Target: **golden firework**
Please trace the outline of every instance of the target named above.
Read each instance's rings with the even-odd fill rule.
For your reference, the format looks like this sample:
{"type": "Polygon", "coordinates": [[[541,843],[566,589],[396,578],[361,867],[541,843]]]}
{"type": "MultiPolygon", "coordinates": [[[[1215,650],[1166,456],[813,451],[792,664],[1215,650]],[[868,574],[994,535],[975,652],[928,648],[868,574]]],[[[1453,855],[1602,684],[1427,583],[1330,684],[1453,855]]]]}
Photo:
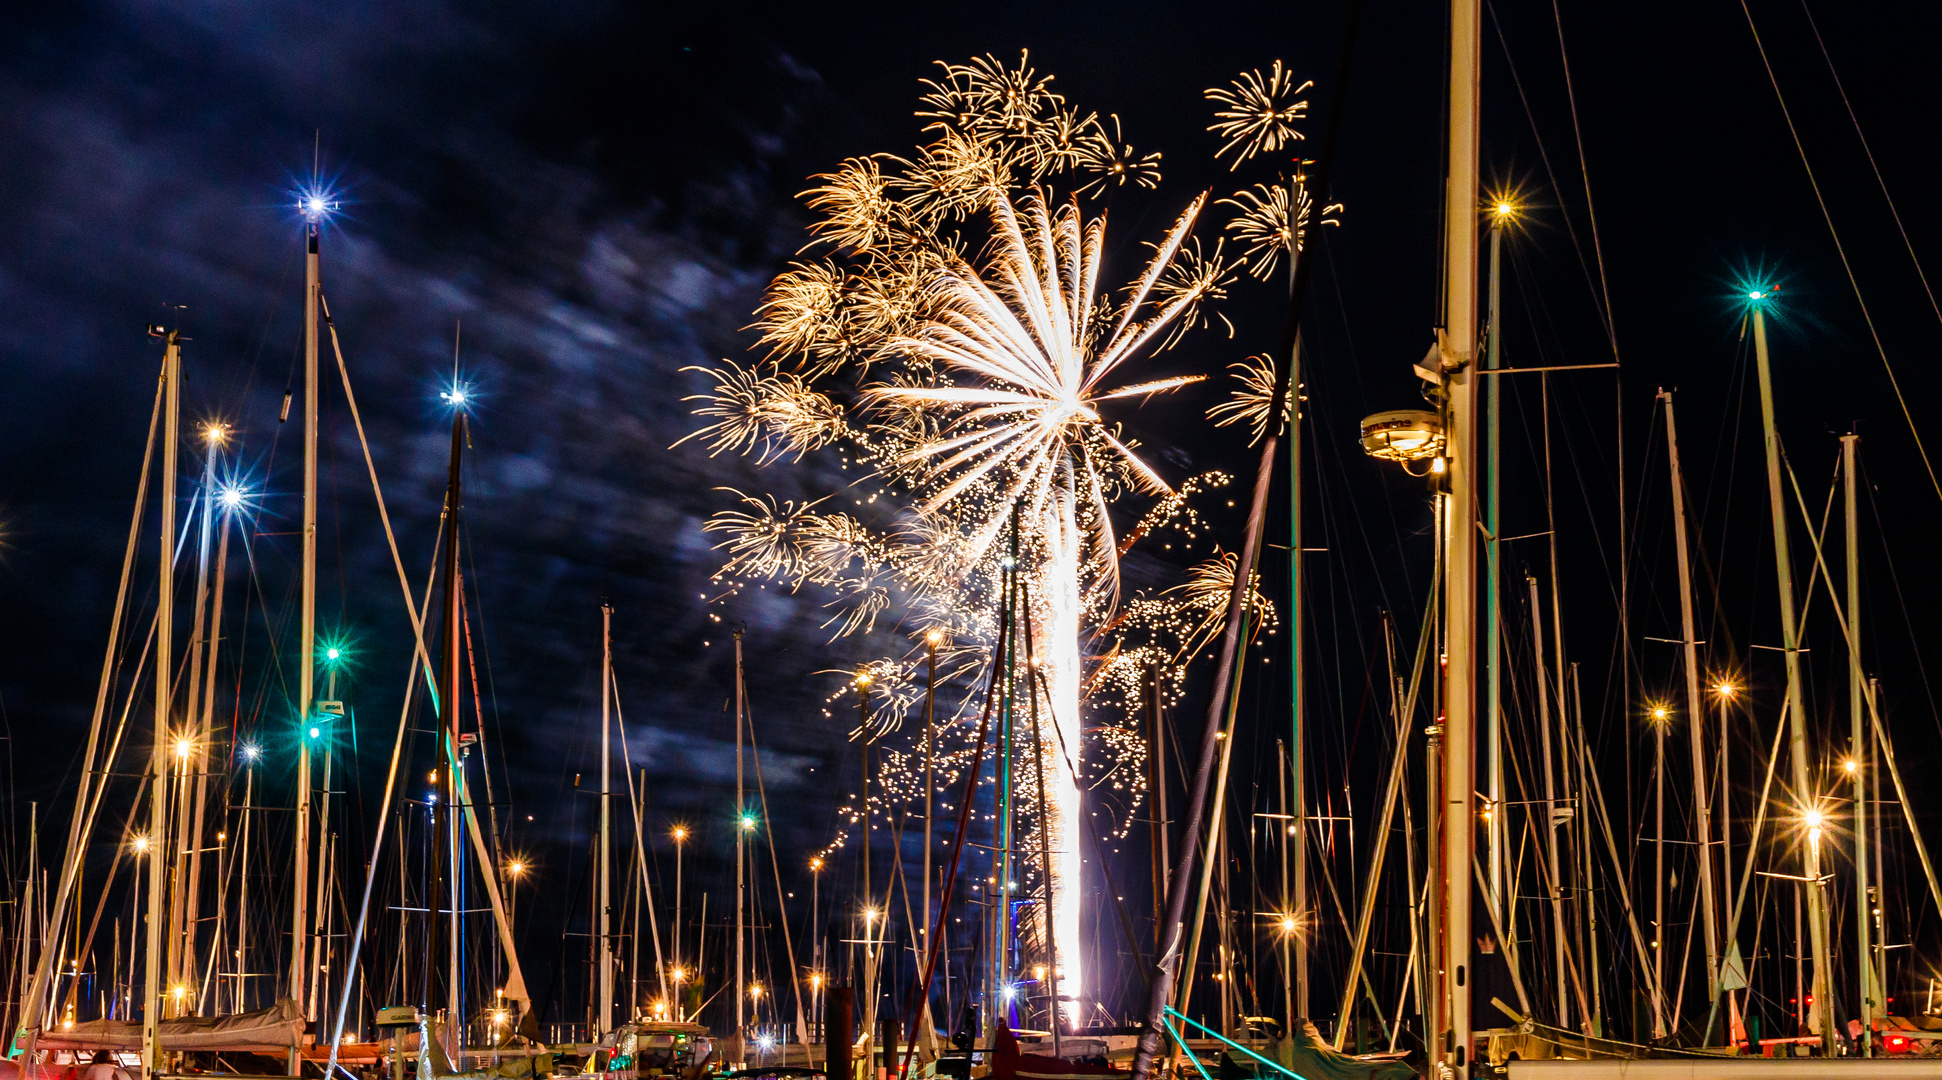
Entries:
{"type": "Polygon", "coordinates": [[[1204,96],[1223,107],[1215,112],[1216,122],[1207,129],[1228,140],[1215,154],[1218,159],[1234,153],[1231,169],[1261,153],[1277,151],[1285,144],[1304,138],[1295,125],[1306,115],[1307,102],[1296,97],[1314,84],[1306,80],[1298,85],[1277,59],[1265,76],[1258,69],[1243,72],[1224,88],[1209,88],[1204,96]]]}

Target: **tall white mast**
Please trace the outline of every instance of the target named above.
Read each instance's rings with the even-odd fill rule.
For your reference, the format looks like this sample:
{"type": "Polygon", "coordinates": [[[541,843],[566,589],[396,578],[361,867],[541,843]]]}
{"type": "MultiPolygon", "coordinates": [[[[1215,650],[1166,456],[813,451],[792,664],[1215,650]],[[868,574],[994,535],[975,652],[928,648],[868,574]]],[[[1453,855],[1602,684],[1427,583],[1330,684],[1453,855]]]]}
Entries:
{"type": "Polygon", "coordinates": [[[611,809],[610,805],[611,709],[612,701],[611,606],[603,602],[602,732],[601,737],[600,826],[598,845],[598,992],[600,997],[597,1035],[603,1035],[612,1030],[614,958],[610,931],[611,809]]]}
{"type": "Polygon", "coordinates": [[[1856,462],[1858,435],[1850,434],[1841,438],[1845,505],[1846,591],[1851,746],[1846,771],[1850,779],[1855,810],[1851,828],[1854,840],[1856,904],[1855,909],[1861,1054],[1874,1056],[1872,1023],[1878,1002],[1870,937],[1873,904],[1870,898],[1868,816],[1866,783],[1868,754],[1864,718],[1864,678],[1860,657],[1859,537],[1856,462]]]}
{"type": "Polygon", "coordinates": [[[1805,888],[1813,967],[1810,994],[1814,1004],[1808,1018],[1822,1039],[1823,1053],[1831,1052],[1835,1039],[1827,985],[1829,975],[1825,895],[1820,881],[1820,808],[1814,804],[1809,772],[1804,691],[1800,666],[1798,628],[1781,471],[1779,441],[1775,424],[1770,368],[1763,305],[1765,294],[1757,291],[1750,296],[1762,414],[1766,466],[1779,595],[1782,639],[1787,675],[1787,702],[1792,790],[1802,802],[1798,820],[1807,830],[1805,888]]]}
{"type": "MultiPolygon", "coordinates": [[[[1503,894],[1506,823],[1502,746],[1502,587],[1500,545],[1501,473],[1501,377],[1492,377],[1488,383],[1484,518],[1486,567],[1485,584],[1486,749],[1489,817],[1487,822],[1488,866],[1487,884],[1493,909],[1508,912],[1503,894]]],[[[1513,209],[1502,203],[1492,213],[1490,229],[1486,369],[1501,369],[1501,246],[1503,229],[1513,209]]],[[[1499,942],[1507,957],[1516,956],[1514,943],[1499,942]]]]}
{"type": "MultiPolygon", "coordinates": [[[[1663,390],[1660,395],[1665,407],[1671,492],[1674,505],[1675,537],[1680,584],[1682,646],[1684,658],[1689,738],[1700,888],[1707,952],[1707,974],[1709,999],[1716,1001],[1720,991],[1720,951],[1710,839],[1713,835],[1702,736],[1705,716],[1701,695],[1690,552],[1683,476],[1677,441],[1672,394],[1663,390]]],[[[1657,934],[1663,949],[1663,927],[1657,934]]]]}
{"type": "Polygon", "coordinates": [[[1474,807],[1477,597],[1477,456],[1476,331],[1478,239],[1478,174],[1480,46],[1480,0],[1452,0],[1450,22],[1449,150],[1445,213],[1445,301],[1443,345],[1447,374],[1449,479],[1446,580],[1447,659],[1442,798],[1444,887],[1441,953],[1446,1025],[1431,1060],[1446,1063],[1457,1080],[1467,1080],[1471,1062],[1470,953],[1474,807]]]}
{"type": "MultiPolygon", "coordinates": [[[[319,245],[323,205],[316,196],[307,196],[303,206],[306,214],[306,243],[304,319],[304,466],[301,549],[302,557],[299,639],[297,656],[299,753],[295,807],[292,942],[288,992],[310,1020],[316,1018],[308,996],[308,944],[311,931],[309,885],[311,820],[311,775],[310,740],[304,736],[314,709],[314,675],[317,513],[316,506],[319,372],[318,363],[318,324],[320,281],[319,245]]],[[[293,1076],[297,1059],[292,1057],[293,1076]]]]}
{"type": "MultiPolygon", "coordinates": [[[[221,504],[219,526],[220,530],[210,602],[210,616],[205,649],[202,702],[197,741],[197,753],[204,764],[198,774],[194,831],[197,836],[203,835],[207,796],[208,763],[212,745],[217,663],[220,647],[228,549],[234,509],[241,501],[240,494],[225,489],[216,495],[221,504]]],[[[220,1011],[220,969],[226,909],[223,901],[225,849],[220,849],[216,859],[217,899],[215,921],[206,965],[202,977],[203,992],[197,1002],[212,1002],[220,1011]]],[[[192,854],[190,886],[191,897],[200,897],[200,847],[192,854]]],[[[210,441],[219,444],[224,440],[219,437],[210,441]]],[[[199,910],[192,904],[192,912],[199,910]]]]}
{"type": "MultiPolygon", "coordinates": [[[[734,962],[736,1051],[741,1054],[744,1048],[746,1015],[745,954],[746,868],[745,845],[747,833],[743,762],[744,683],[743,678],[742,631],[738,629],[734,632],[736,805],[735,814],[736,901],[734,962]]],[[[864,840],[866,853],[868,841],[866,817],[864,840]]]]}
{"type": "MultiPolygon", "coordinates": [[[[942,630],[934,628],[926,632],[925,639],[928,647],[926,691],[924,711],[924,765],[925,781],[924,812],[925,816],[922,901],[922,912],[918,926],[914,928],[921,955],[930,951],[929,931],[932,917],[932,849],[935,843],[933,826],[935,777],[935,685],[937,648],[943,637],[942,630]]],[[[930,1032],[930,995],[926,985],[917,1023],[919,1032],[930,1032]]],[[[1057,1004],[1055,1000],[1053,1016],[1057,1017],[1057,1004]]]]}
{"type": "MultiPolygon", "coordinates": [[[[202,794],[206,770],[202,767],[203,739],[186,733],[200,724],[204,638],[212,554],[215,462],[221,427],[213,424],[200,430],[205,452],[196,524],[197,538],[197,573],[193,594],[183,731],[173,739],[180,778],[176,795],[175,827],[179,834],[173,852],[175,889],[171,901],[169,979],[176,987],[196,986],[195,959],[198,919],[196,904],[199,880],[201,843],[200,799],[192,802],[191,793],[202,794]]],[[[196,1010],[185,994],[174,1001],[174,1010],[179,1014],[196,1010]]]]}
{"type": "Polygon", "coordinates": [[[1527,572],[1526,577],[1532,619],[1536,689],[1535,697],[1538,705],[1541,757],[1546,871],[1546,889],[1552,913],[1554,967],[1555,1015],[1552,1021],[1560,1027],[1569,1028],[1565,922],[1562,910],[1561,866],[1558,848],[1558,823],[1555,783],[1557,772],[1554,757],[1551,711],[1550,680],[1545,668],[1544,651],[1545,646],[1538,580],[1527,572]]]}
{"type": "Polygon", "coordinates": [[[163,978],[166,865],[168,748],[170,742],[173,656],[174,555],[179,426],[180,354],[179,331],[172,330],[167,334],[164,370],[165,389],[158,594],[153,737],[149,770],[150,815],[148,841],[147,919],[144,976],[142,1066],[147,1076],[156,1076],[164,1067],[157,1030],[166,994],[163,978]]]}

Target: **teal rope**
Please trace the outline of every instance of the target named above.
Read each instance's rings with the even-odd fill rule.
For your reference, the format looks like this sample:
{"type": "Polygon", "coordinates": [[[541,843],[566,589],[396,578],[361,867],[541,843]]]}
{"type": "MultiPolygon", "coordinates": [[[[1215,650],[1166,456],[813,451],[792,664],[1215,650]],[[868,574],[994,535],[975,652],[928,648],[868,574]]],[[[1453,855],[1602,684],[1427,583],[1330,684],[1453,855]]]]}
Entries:
{"type": "MultiPolygon", "coordinates": [[[[1212,1080],[1196,1054],[1187,1045],[1184,1036],[1163,1016],[1162,1021],[1168,1031],[1174,1038],[1183,1052],[1193,1064],[1203,1080],[1212,1080]]],[[[1165,1012],[1174,1013],[1170,1006],[1165,1012]]]]}

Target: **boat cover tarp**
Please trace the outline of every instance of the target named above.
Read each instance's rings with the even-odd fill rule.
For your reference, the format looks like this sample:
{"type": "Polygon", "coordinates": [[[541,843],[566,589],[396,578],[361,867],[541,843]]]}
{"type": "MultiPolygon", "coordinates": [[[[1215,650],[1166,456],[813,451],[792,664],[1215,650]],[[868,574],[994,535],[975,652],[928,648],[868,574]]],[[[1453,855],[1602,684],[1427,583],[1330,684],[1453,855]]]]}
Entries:
{"type": "Polygon", "coordinates": [[[555,1064],[552,1053],[524,1054],[517,1050],[508,1050],[498,1062],[471,1071],[456,1068],[442,1041],[443,1026],[435,1019],[422,1019],[418,1033],[418,1077],[422,1080],[529,1080],[533,1077],[550,1075],[555,1064]]]}
{"type": "MultiPolygon", "coordinates": [[[[1270,1044],[1263,1055],[1307,1080],[1415,1080],[1417,1073],[1410,1065],[1396,1060],[1365,1060],[1336,1051],[1321,1039],[1312,1023],[1303,1022],[1300,1029],[1270,1044]]],[[[1240,1071],[1251,1070],[1263,1080],[1287,1080],[1274,1070],[1244,1055],[1229,1053],[1240,1071]]]]}
{"type": "Polygon", "coordinates": [[[1008,1028],[1000,1027],[995,1035],[990,1056],[991,1080],[1090,1080],[1094,1078],[1118,1078],[1124,1080],[1131,1073],[1104,1065],[1078,1062],[1047,1055],[1023,1053],[1016,1038],[1008,1028]]]}
{"type": "MultiPolygon", "coordinates": [[[[281,1052],[302,1044],[306,1021],[296,1002],[284,997],[267,1009],[216,1017],[185,1017],[161,1021],[157,1028],[161,1049],[172,1051],[281,1052]]],[[[71,1028],[30,1029],[27,1036],[36,1050],[95,1050],[140,1052],[142,1048],[142,1023],[116,1020],[97,1020],[74,1024],[71,1028]]]]}

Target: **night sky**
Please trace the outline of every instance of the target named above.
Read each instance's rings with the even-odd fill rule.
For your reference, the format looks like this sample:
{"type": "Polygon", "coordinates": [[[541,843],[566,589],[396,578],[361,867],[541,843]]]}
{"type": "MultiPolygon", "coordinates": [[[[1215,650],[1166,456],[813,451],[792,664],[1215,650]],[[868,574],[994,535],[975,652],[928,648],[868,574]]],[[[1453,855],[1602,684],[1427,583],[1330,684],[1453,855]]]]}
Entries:
{"type": "MultiPolygon", "coordinates": [[[[681,368],[744,352],[762,288],[805,242],[804,179],[851,155],[912,148],[917,87],[934,62],[1024,50],[1077,105],[1120,116],[1129,142],[1165,154],[1160,191],[1114,197],[1122,272],[1192,194],[1269,178],[1216,165],[1202,90],[1277,59],[1316,81],[1305,153],[1315,152],[1343,26],[1338,5],[760,5],[43,5],[7,16],[0,49],[0,692],[10,749],[10,867],[22,866],[28,800],[62,824],[94,694],[160,353],[146,326],[175,323],[187,334],[184,415],[234,424],[243,480],[262,494],[241,658],[225,659],[226,705],[275,757],[294,678],[274,664],[273,631],[293,646],[302,432],[276,415],[300,363],[301,236],[290,203],[317,163],[344,205],[325,235],[324,279],[407,568],[423,588],[445,475],[444,389],[454,358],[477,394],[465,512],[480,682],[513,844],[548,883],[522,915],[536,992],[575,945],[556,944],[583,918],[589,771],[597,764],[600,601],[614,603],[617,680],[653,820],[695,823],[689,890],[720,890],[733,769],[725,625],[747,624],[753,708],[785,875],[829,839],[857,766],[821,703],[870,643],[828,640],[820,598],[763,592],[712,608],[700,599],[720,558],[699,526],[737,488],[808,492],[824,466],[753,465],[674,442],[695,426],[681,397],[705,386],[681,368]]],[[[1936,311],[1909,255],[1939,274],[1931,16],[1910,7],[1812,11],[1906,234],[1896,228],[1803,6],[1760,0],[1751,9],[1849,262],[1844,266],[1738,4],[1564,5],[1561,31],[1548,4],[1486,5],[1484,177],[1527,209],[1506,256],[1506,363],[1624,365],[1550,381],[1566,653],[1581,663],[1586,724],[1628,819],[1644,814],[1640,702],[1675,692],[1677,616],[1658,387],[1678,389],[1682,451],[1704,548],[1701,616],[1709,667],[1747,676],[1763,754],[1782,687],[1765,488],[1739,296],[1755,281],[1782,291],[1772,330],[1782,438],[1817,516],[1842,432],[1860,431],[1873,498],[1865,566],[1870,658],[1910,773],[1933,768],[1942,728],[1923,664],[1942,660],[1923,614],[1938,586],[1930,536],[1942,512],[1849,281],[1851,271],[1922,436],[1942,470],[1936,311]],[[1621,563],[1632,604],[1629,666],[1616,621],[1621,563]],[[1609,289],[1612,336],[1597,315],[1609,289]]],[[[1317,602],[1311,618],[1317,800],[1364,809],[1379,795],[1381,613],[1413,626],[1428,582],[1429,514],[1420,484],[1359,454],[1354,425],[1366,413],[1421,403],[1412,373],[1438,318],[1445,14],[1435,4],[1369,4],[1329,200],[1346,204],[1340,228],[1325,230],[1305,329],[1317,602]]],[[[349,787],[362,846],[406,674],[409,633],[350,419],[327,365],[319,623],[351,642],[361,768],[349,787]]],[[[1252,466],[1241,437],[1198,418],[1225,388],[1214,385],[1118,416],[1171,476],[1252,466]]],[[[1210,372],[1275,345],[1282,312],[1276,288],[1247,282],[1226,308],[1237,334],[1201,332],[1164,359],[1165,369],[1210,372]]],[[[1507,535],[1543,531],[1538,383],[1509,391],[1507,535]]],[[[1846,727],[1842,650],[1824,589],[1808,622],[1813,722],[1831,759],[1846,727]]],[[[1271,673],[1244,700],[1248,743],[1270,762],[1286,690],[1271,673]]],[[[1131,584],[1164,588],[1185,564],[1162,551],[1128,564],[1131,584]]],[[[1541,538],[1510,546],[1506,574],[1549,573],[1541,538]]],[[[1916,954],[1942,961],[1937,920],[1916,908],[1916,954]]],[[[1136,842],[1119,869],[1143,912],[1146,857],[1136,842]]],[[[1193,696],[1179,719],[1190,750],[1204,698],[1193,696]]],[[[1239,544],[1239,521],[1209,506],[1224,543],[1239,544]]],[[[152,607],[154,551],[134,591],[152,607]]],[[[1942,809],[1918,783],[1917,811],[1942,809]]]]}

